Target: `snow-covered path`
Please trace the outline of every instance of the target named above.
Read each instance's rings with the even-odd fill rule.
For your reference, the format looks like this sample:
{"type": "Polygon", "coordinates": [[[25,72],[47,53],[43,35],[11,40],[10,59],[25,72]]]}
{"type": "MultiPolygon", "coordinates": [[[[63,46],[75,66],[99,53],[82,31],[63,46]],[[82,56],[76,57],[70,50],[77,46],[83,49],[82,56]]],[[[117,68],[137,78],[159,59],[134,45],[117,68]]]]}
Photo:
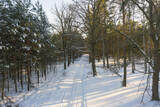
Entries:
{"type": "Polygon", "coordinates": [[[59,86],[59,90],[55,91],[55,93],[57,93],[55,97],[55,99],[53,105],[50,106],[55,107],[53,106],[58,107],[60,107],[58,106],[65,107],[63,106],[72,107],[83,107],[86,103],[85,93],[84,88],[84,83],[83,83],[86,72],[86,64],[85,57],[82,57],[81,59],[74,64],[72,65],[67,69],[66,78],[62,81],[61,82],[59,86]]]}
{"type": "MultiPolygon", "coordinates": [[[[57,75],[49,75],[47,80],[42,83],[40,88],[34,89],[26,94],[25,95],[24,93],[25,97],[24,99],[22,94],[19,95],[14,97],[16,99],[21,99],[21,101],[16,101],[16,103],[19,103],[19,106],[26,107],[160,107],[160,104],[157,102],[150,102],[150,98],[148,94],[146,94],[144,101],[146,101],[142,104],[140,104],[141,98],[146,85],[146,76],[141,73],[137,72],[134,74],[131,73],[131,68],[130,64],[127,68],[127,87],[122,87],[121,84],[122,78],[121,78],[102,68],[102,62],[96,62],[97,68],[98,76],[94,77],[92,77],[92,73],[91,64],[88,63],[88,55],[83,55],[82,57],[78,59],[75,63],[70,65],[67,69],[65,76],[57,75]],[[142,81],[142,79],[144,75],[144,79],[142,81]]],[[[137,69],[141,70],[142,69],[143,70],[142,66],[140,65],[136,65],[137,69]]],[[[123,69],[121,69],[120,74],[123,75],[123,69]]],[[[63,71],[61,66],[60,69],[56,72],[60,71],[63,71]]]]}
{"type": "Polygon", "coordinates": [[[42,107],[40,106],[46,107],[44,106],[50,107],[48,106],[55,107],[86,107],[87,105],[85,94],[85,90],[84,79],[85,78],[87,73],[86,72],[87,67],[85,66],[89,65],[87,61],[86,60],[87,56],[83,56],[83,57],[78,60],[80,61],[76,61],[74,65],[73,63],[67,70],[64,79],[55,82],[54,80],[49,81],[48,83],[39,89],[32,95],[31,95],[24,101],[20,104],[26,107],[42,107]]]}

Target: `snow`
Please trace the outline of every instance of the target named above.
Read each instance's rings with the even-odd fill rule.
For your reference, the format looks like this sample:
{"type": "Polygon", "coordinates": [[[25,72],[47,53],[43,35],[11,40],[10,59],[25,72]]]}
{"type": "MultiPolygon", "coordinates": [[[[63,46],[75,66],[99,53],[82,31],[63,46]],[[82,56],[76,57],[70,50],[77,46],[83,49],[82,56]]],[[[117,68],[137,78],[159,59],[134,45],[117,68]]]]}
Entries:
{"type": "Polygon", "coordinates": [[[51,47],[53,48],[57,47],[53,44],[51,44],[51,47]]]}
{"type": "Polygon", "coordinates": [[[25,49],[30,50],[31,48],[27,46],[23,47],[23,49],[25,49]]]}
{"type": "Polygon", "coordinates": [[[21,27],[22,30],[25,31],[25,27],[21,27]]]}
{"type": "Polygon", "coordinates": [[[27,34],[24,34],[22,35],[24,39],[25,38],[27,37],[27,34]]]}
{"type": "Polygon", "coordinates": [[[158,34],[156,34],[155,37],[158,42],[159,39],[158,34]]]}
{"type": "Polygon", "coordinates": [[[41,45],[41,44],[38,44],[39,48],[43,47],[41,45]]]}
{"type": "MultiPolygon", "coordinates": [[[[96,62],[98,76],[94,77],[92,77],[92,73],[91,64],[88,63],[88,55],[84,55],[80,58],[76,60],[74,64],[72,64],[68,67],[66,71],[63,70],[63,64],[57,65],[57,71],[56,75],[51,72],[48,76],[46,81],[41,81],[39,85],[33,85],[37,88],[33,88],[30,92],[25,91],[24,92],[15,94],[15,93],[10,94],[10,98],[17,104],[21,107],[160,107],[160,104],[157,102],[151,102],[150,99],[151,99],[148,94],[145,95],[143,103],[140,103],[144,89],[145,89],[147,75],[137,72],[134,74],[131,73],[131,65],[128,66],[127,73],[127,87],[122,87],[121,83],[122,79],[123,78],[116,76],[118,75],[113,74],[106,69],[102,68],[102,62],[96,62]]],[[[143,70],[143,65],[137,65],[136,63],[136,68],[139,70],[143,70]]],[[[123,69],[121,69],[120,74],[123,75],[123,69]]],[[[113,63],[111,59],[110,61],[112,63],[113,63]]],[[[151,92],[151,90],[148,91],[151,92]]]]}

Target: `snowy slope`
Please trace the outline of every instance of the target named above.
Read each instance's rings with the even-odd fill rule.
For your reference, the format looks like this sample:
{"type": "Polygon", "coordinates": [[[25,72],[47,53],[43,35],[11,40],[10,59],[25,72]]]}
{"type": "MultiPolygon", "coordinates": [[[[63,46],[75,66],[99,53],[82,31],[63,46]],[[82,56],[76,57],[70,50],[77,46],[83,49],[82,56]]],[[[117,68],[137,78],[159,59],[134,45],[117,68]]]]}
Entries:
{"type": "MultiPolygon", "coordinates": [[[[50,75],[47,80],[48,81],[43,82],[40,87],[29,92],[25,92],[25,96],[22,94],[15,94],[14,98],[16,103],[19,103],[19,106],[26,107],[160,107],[160,103],[159,105],[158,102],[150,102],[150,98],[148,94],[146,94],[144,101],[146,101],[142,104],[140,103],[142,96],[144,88],[145,90],[146,79],[147,75],[144,76],[142,73],[137,72],[134,74],[131,73],[131,66],[128,66],[127,85],[127,87],[122,87],[121,84],[122,78],[115,75],[110,72],[109,71],[102,68],[102,62],[96,62],[98,75],[97,77],[92,77],[91,66],[92,65],[88,63],[88,55],[84,55],[79,59],[66,70],[65,76],[60,76],[60,74],[57,74],[57,76],[50,75]]],[[[143,68],[139,65],[137,65],[139,70],[143,68]]],[[[123,75],[123,68],[120,72],[121,75],[123,75]]],[[[60,67],[59,70],[62,70],[62,67],[60,67]]]]}

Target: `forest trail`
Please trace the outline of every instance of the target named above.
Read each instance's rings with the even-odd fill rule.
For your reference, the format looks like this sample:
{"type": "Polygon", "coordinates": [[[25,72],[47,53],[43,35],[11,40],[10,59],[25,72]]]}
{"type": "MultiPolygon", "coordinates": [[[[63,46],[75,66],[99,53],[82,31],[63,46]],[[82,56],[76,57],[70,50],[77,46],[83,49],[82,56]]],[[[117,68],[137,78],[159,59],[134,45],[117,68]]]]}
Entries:
{"type": "MultiPolygon", "coordinates": [[[[146,77],[148,76],[143,77],[142,73],[137,72],[134,74],[131,73],[131,66],[129,65],[127,69],[128,70],[127,77],[127,87],[122,87],[121,82],[122,80],[123,79],[102,68],[102,62],[98,62],[96,61],[98,76],[94,77],[92,77],[92,73],[91,64],[88,63],[88,55],[83,55],[83,56],[75,61],[75,63],[70,65],[65,72],[66,72],[65,76],[60,76],[60,78],[57,74],[56,76],[49,75],[49,81],[46,82],[42,84],[42,87],[38,88],[32,92],[33,94],[27,94],[26,99],[22,101],[18,104],[23,107],[154,107],[159,107],[159,104],[154,103],[152,102],[148,102],[150,101],[150,97],[146,95],[145,99],[148,103],[147,104],[143,103],[143,104],[140,103],[145,86],[146,82],[145,79],[141,79],[146,77]]],[[[140,71],[141,69],[142,65],[136,65],[136,66],[140,71]]],[[[121,69],[119,73],[123,76],[123,69],[121,69]]],[[[61,66],[59,71],[63,71],[61,66]]],[[[112,61],[110,61],[111,65],[112,61]]]]}
{"type": "Polygon", "coordinates": [[[44,106],[51,107],[86,107],[87,105],[85,93],[85,89],[84,78],[85,78],[87,74],[86,71],[87,67],[85,66],[89,65],[87,61],[86,61],[88,57],[87,54],[85,57],[85,55],[80,58],[73,64],[69,67],[67,69],[65,72],[65,76],[63,78],[56,81],[52,80],[47,83],[42,87],[38,89],[35,93],[27,97],[28,98],[24,100],[26,101],[21,102],[21,106],[22,105],[26,107],[46,107],[44,106]]]}

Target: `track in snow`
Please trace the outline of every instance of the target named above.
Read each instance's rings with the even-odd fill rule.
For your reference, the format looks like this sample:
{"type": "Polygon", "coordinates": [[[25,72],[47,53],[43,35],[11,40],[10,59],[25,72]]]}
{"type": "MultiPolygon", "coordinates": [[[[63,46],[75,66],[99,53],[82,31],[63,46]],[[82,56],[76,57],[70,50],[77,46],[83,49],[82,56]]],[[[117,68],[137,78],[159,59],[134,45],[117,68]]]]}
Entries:
{"type": "Polygon", "coordinates": [[[84,80],[86,76],[87,72],[86,74],[87,65],[89,65],[88,62],[84,61],[89,57],[84,55],[77,61],[68,68],[67,67],[66,76],[61,80],[59,80],[58,84],[55,84],[55,81],[50,81],[42,87],[37,90],[33,95],[28,96],[28,98],[19,105],[21,105],[27,107],[46,107],[44,106],[51,107],[87,107],[87,104],[85,94],[85,87],[84,80]]]}
{"type": "MultiPolygon", "coordinates": [[[[144,84],[147,82],[145,81],[141,81],[143,76],[142,74],[137,72],[134,74],[128,72],[127,77],[127,87],[122,87],[121,84],[121,78],[117,76],[114,76],[112,73],[108,72],[100,67],[96,68],[98,72],[99,75],[95,77],[90,77],[93,75],[90,75],[91,71],[92,71],[91,66],[87,61],[89,56],[85,55],[82,57],[77,61],[69,67],[68,67],[66,72],[66,76],[56,75],[58,76],[48,75],[48,80],[41,84],[41,85],[37,90],[33,90],[29,92],[26,94],[20,94],[13,96],[17,99],[20,100],[17,104],[19,103],[19,106],[26,107],[130,107],[159,107],[159,102],[150,102],[150,97],[145,97],[145,101],[149,101],[145,104],[140,104],[141,99],[144,87],[143,85],[139,87],[139,83],[144,84]],[[23,99],[23,95],[25,95],[25,102],[23,99]],[[137,92],[138,88],[140,89],[138,93],[137,92]]],[[[97,62],[96,65],[101,66],[104,64],[101,62],[97,62]]],[[[59,70],[58,74],[62,74],[63,70],[59,70]]],[[[121,70],[120,72],[121,76],[123,74],[123,70],[121,70]]],[[[129,72],[131,68],[131,64],[128,68],[129,72]]],[[[63,67],[59,67],[60,69],[63,67]]]]}

